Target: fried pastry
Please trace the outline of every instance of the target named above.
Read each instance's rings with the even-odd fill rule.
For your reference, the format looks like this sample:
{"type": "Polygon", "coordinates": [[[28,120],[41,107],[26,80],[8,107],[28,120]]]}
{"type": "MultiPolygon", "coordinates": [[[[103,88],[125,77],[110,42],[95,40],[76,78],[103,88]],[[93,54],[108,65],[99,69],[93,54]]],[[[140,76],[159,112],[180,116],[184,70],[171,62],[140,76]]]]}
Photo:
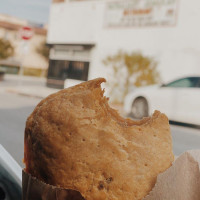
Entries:
{"type": "Polygon", "coordinates": [[[86,200],[139,200],[146,196],[155,184],[157,175],[170,167],[174,159],[172,148],[172,141],[168,119],[165,115],[157,111],[150,117],[137,121],[120,117],[116,110],[112,109],[108,104],[108,99],[103,95],[104,91],[101,88],[100,84],[106,80],[102,78],[98,78],[60,91],[51,95],[39,103],[27,120],[25,132],[25,148],[24,159],[26,167],[25,171],[40,180],[48,184],[74,190],[79,191],[86,200]]]}

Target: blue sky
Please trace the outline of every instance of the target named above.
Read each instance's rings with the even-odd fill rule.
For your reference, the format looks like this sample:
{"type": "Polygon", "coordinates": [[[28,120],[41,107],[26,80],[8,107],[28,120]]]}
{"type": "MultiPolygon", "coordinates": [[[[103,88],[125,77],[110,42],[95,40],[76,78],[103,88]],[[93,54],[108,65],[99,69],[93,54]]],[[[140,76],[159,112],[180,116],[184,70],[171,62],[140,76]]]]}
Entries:
{"type": "Polygon", "coordinates": [[[0,13],[18,17],[24,19],[26,19],[32,22],[39,23],[46,23],[48,22],[50,3],[51,5],[51,0],[0,0],[0,13]]]}

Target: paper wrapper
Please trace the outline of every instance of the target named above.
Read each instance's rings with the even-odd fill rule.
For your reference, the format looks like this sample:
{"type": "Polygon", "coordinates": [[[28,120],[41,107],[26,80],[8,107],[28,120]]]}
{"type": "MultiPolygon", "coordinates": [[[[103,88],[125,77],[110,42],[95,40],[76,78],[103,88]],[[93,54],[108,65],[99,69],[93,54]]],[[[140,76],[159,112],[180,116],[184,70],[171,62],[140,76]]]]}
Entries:
{"type": "MultiPolygon", "coordinates": [[[[142,200],[200,200],[200,150],[193,150],[184,153],[178,158],[176,160],[170,168],[164,172],[158,175],[156,184],[150,193],[142,200]]],[[[78,191],[67,189],[57,187],[46,184],[40,181],[23,171],[22,183],[23,185],[23,200],[85,200],[78,191]]]]}
{"type": "Polygon", "coordinates": [[[78,191],[67,189],[62,188],[53,186],[45,183],[33,177],[30,174],[26,173],[23,169],[22,176],[22,190],[23,200],[85,200],[78,191]]]}
{"type": "Polygon", "coordinates": [[[142,200],[200,200],[200,150],[192,150],[187,152],[186,152],[176,159],[176,160],[170,168],[163,173],[159,174],[157,178],[157,181],[154,187],[147,197],[142,200]]]}

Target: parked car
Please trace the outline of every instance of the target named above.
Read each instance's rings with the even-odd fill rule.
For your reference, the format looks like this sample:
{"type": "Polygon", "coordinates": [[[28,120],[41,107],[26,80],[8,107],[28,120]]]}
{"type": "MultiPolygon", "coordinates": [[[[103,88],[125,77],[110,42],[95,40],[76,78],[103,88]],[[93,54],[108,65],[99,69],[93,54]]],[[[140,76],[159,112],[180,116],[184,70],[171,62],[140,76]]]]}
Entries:
{"type": "Polygon", "coordinates": [[[134,91],[128,94],[125,99],[124,104],[124,110],[126,114],[129,114],[136,119],[140,119],[153,113],[154,110],[159,110],[167,115],[170,120],[180,122],[198,125],[200,125],[200,76],[195,76],[191,77],[187,77],[175,80],[167,84],[150,86],[141,88],[134,91]]]}
{"type": "Polygon", "coordinates": [[[22,198],[22,170],[20,166],[18,164],[6,150],[0,143],[0,200],[21,200],[22,198]]]}

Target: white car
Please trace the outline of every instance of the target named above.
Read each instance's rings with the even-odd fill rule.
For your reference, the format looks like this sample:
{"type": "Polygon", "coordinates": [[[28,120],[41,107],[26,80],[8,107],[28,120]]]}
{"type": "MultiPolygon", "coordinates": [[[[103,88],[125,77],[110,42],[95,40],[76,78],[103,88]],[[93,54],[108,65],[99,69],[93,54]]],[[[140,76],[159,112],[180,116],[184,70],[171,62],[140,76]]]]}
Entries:
{"type": "Polygon", "coordinates": [[[167,84],[150,86],[141,88],[134,91],[128,94],[125,99],[124,104],[124,110],[126,114],[131,114],[132,118],[140,119],[144,117],[152,114],[154,110],[158,110],[166,114],[171,121],[175,121],[179,122],[192,124],[196,125],[200,125],[200,76],[192,77],[187,77],[176,80],[167,84]]]}

